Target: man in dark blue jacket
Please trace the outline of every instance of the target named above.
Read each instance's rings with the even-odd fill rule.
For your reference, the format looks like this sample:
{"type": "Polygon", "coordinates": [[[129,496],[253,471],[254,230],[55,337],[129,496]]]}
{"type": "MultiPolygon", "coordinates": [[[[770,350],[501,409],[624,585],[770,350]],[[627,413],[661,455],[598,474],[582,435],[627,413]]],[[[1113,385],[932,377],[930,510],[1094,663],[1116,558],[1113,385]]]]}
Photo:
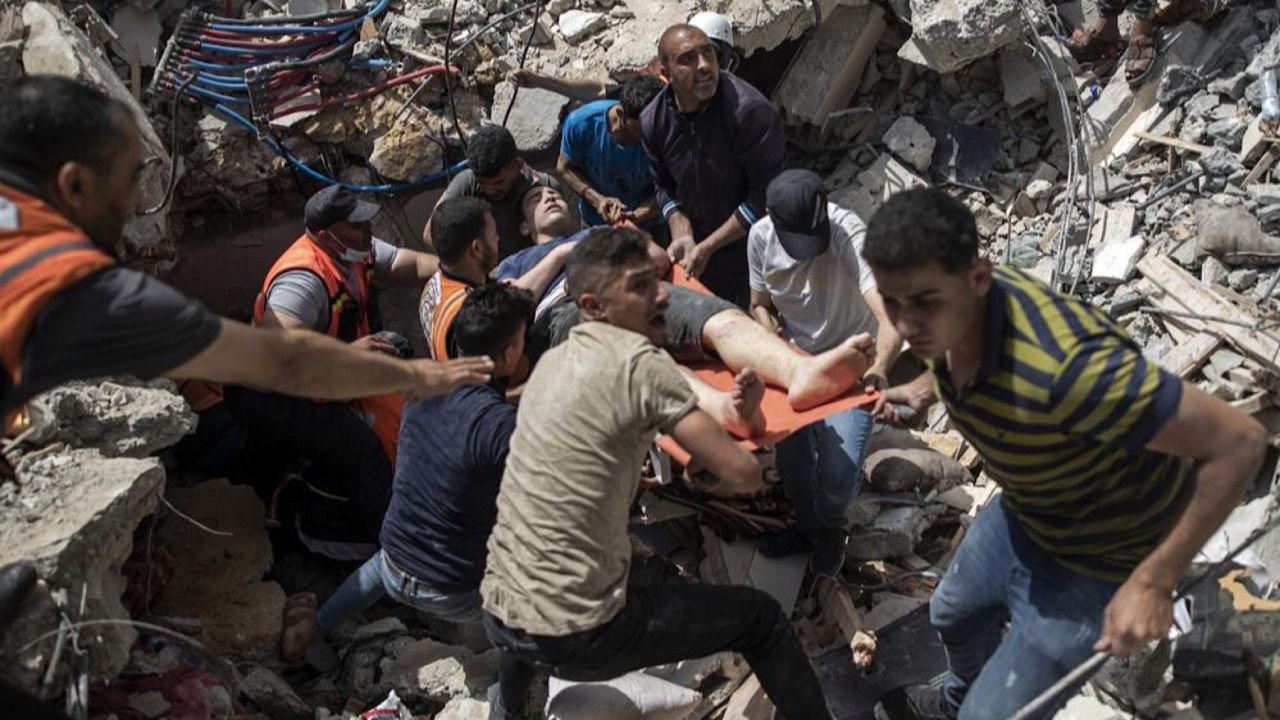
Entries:
{"type": "Polygon", "coordinates": [[[658,45],[659,58],[671,83],[647,106],[641,116],[643,143],[652,167],[657,201],[670,232],[669,256],[718,295],[747,309],[750,297],[746,248],[746,234],[754,222],[765,216],[765,195],[768,184],[783,168],[786,146],[779,110],[753,86],[718,67],[715,44],[699,29],[690,25],[675,25],[665,31],[658,45]]]}
{"type": "Polygon", "coordinates": [[[464,356],[488,356],[494,360],[493,381],[406,406],[401,427],[391,501],[383,521],[380,538],[382,549],[350,576],[316,614],[313,629],[308,618],[290,629],[282,648],[287,659],[301,657],[316,633],[323,635],[386,595],[435,617],[458,624],[477,622],[482,618],[478,590],[484,572],[487,541],[496,519],[496,500],[516,419],[516,409],[505,400],[505,386],[524,354],[524,336],[533,316],[533,299],[527,292],[506,284],[496,283],[477,287],[469,295],[452,326],[455,343],[464,356]]]}

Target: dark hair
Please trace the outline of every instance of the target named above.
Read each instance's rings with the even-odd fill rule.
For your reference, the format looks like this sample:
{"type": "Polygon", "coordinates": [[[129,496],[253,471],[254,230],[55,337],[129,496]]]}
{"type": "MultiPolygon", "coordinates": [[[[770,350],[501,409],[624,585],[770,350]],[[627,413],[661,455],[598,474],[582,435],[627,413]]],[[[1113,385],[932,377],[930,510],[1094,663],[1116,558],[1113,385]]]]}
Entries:
{"type": "Polygon", "coordinates": [[[501,125],[487,124],[481,126],[471,137],[468,142],[466,154],[469,166],[474,175],[481,177],[492,177],[517,159],[517,150],[515,141],[511,133],[501,125]]]}
{"type": "Polygon", "coordinates": [[[876,212],[869,222],[862,256],[873,268],[894,271],[916,268],[935,260],[949,274],[967,270],[978,257],[979,239],[973,215],[963,203],[938,189],[914,189],[896,193],[876,212]]]}
{"type": "Polygon", "coordinates": [[[664,85],[658,78],[650,75],[645,75],[633,79],[623,84],[620,90],[619,98],[623,115],[629,118],[638,119],[645,108],[662,89],[664,85]]]}
{"type": "Polygon", "coordinates": [[[431,243],[440,259],[446,263],[455,263],[463,257],[470,242],[483,234],[486,226],[486,217],[491,212],[488,203],[481,199],[472,197],[458,197],[445,200],[436,208],[430,220],[431,232],[431,243]]]}
{"type": "Polygon", "coordinates": [[[632,228],[600,226],[592,228],[571,252],[566,262],[568,294],[576,299],[584,293],[599,293],[617,278],[621,272],[637,265],[652,262],[648,253],[648,238],[642,233],[632,228]]]}
{"type": "Polygon", "coordinates": [[[87,85],[62,77],[37,75],[21,79],[5,87],[7,98],[0,106],[0,167],[38,186],[44,186],[54,181],[60,168],[68,162],[82,163],[100,171],[108,170],[129,128],[121,122],[122,117],[132,119],[131,112],[126,105],[87,85]]]}
{"type": "Polygon", "coordinates": [[[489,283],[475,289],[468,294],[451,327],[453,341],[460,355],[497,357],[516,340],[517,333],[532,324],[535,306],[533,297],[529,292],[505,283],[489,283]]]}

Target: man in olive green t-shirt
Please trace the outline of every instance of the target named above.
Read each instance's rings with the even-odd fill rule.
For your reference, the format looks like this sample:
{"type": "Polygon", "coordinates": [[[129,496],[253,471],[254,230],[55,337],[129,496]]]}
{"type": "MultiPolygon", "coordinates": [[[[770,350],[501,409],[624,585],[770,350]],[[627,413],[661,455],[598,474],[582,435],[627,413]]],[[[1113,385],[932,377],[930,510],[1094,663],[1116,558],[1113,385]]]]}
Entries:
{"type": "Polygon", "coordinates": [[[498,519],[488,545],[487,569],[481,586],[488,637],[502,652],[498,692],[491,694],[490,718],[515,718],[522,712],[536,665],[551,669],[560,678],[582,681],[606,680],[636,669],[729,650],[743,653],[781,714],[793,720],[830,719],[816,675],[776,601],[754,588],[705,585],[627,586],[631,549],[627,532],[628,508],[638,488],[641,464],[658,431],[669,433],[719,480],[705,490],[724,495],[752,492],[762,487],[762,468],[749,453],[734,443],[711,417],[696,407],[696,397],[672,359],[655,344],[664,341],[667,294],[649,257],[646,237],[630,229],[597,228],[573,250],[568,262],[568,287],[586,321],[573,329],[567,340],[544,355],[525,387],[498,500],[498,519]]]}

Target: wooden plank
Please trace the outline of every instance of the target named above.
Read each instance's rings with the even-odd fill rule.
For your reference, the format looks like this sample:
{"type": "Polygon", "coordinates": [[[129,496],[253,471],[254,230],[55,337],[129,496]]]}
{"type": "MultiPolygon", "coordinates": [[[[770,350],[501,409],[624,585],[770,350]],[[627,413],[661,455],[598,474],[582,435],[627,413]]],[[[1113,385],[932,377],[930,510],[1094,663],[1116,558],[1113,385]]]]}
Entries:
{"type": "Polygon", "coordinates": [[[1223,343],[1222,338],[1214,334],[1205,332],[1198,332],[1185,342],[1181,342],[1158,360],[1159,364],[1167,371],[1183,378],[1187,377],[1198,369],[1223,343]]]}
{"type": "Polygon", "coordinates": [[[1262,177],[1275,163],[1280,153],[1280,149],[1273,145],[1258,161],[1243,182],[1242,187],[1246,188],[1262,177]]]}
{"type": "Polygon", "coordinates": [[[875,633],[867,628],[860,613],[846,589],[841,585],[825,577],[818,578],[819,588],[818,597],[824,613],[836,622],[842,636],[849,644],[853,666],[864,669],[870,667],[874,659],[876,644],[875,633]]]}
{"type": "Polygon", "coordinates": [[[1269,372],[1280,374],[1280,344],[1273,336],[1257,331],[1258,319],[1205,286],[1168,258],[1148,253],[1138,264],[1138,270],[1163,292],[1147,299],[1160,309],[1227,319],[1231,324],[1198,318],[1178,318],[1179,321],[1198,331],[1217,335],[1256,361],[1269,372]]]}
{"type": "Polygon", "coordinates": [[[731,696],[724,712],[723,720],[772,720],[775,716],[775,708],[762,687],[757,676],[753,673],[731,696]]]}
{"type": "Polygon", "coordinates": [[[1200,154],[1210,151],[1212,147],[1186,141],[1176,137],[1157,135],[1143,131],[1134,132],[1134,136],[1142,140],[1156,143],[1200,154]]]}

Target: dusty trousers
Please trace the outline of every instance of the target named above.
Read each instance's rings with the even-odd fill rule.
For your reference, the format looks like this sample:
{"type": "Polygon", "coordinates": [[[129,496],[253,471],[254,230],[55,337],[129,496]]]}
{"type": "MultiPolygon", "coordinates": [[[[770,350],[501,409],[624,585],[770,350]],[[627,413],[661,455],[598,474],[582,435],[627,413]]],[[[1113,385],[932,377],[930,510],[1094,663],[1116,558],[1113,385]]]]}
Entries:
{"type": "Polygon", "coordinates": [[[490,641],[501,650],[498,693],[490,695],[490,719],[506,720],[520,716],[538,667],[571,681],[604,681],[634,670],[708,655],[727,650],[742,653],[782,716],[788,720],[828,720],[832,718],[814,671],[780,606],[772,597],[754,588],[692,584],[629,587],[625,607],[610,621],[595,629],[558,637],[535,636],[507,626],[486,612],[485,625],[490,641]]]}

